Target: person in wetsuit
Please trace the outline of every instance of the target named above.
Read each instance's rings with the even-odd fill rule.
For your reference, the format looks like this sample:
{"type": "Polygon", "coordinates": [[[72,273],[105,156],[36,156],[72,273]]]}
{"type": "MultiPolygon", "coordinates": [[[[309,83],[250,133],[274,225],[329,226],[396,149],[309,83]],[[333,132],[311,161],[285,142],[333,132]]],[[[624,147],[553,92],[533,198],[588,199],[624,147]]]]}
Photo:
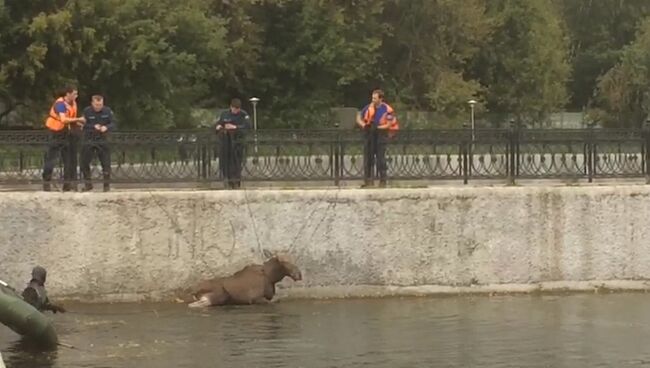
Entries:
{"type": "Polygon", "coordinates": [[[49,310],[55,313],[60,312],[65,314],[66,310],[62,306],[51,303],[47,295],[47,292],[44,285],[46,280],[47,272],[42,266],[35,266],[32,271],[32,277],[28,285],[23,291],[22,296],[25,301],[41,312],[49,310]]]}

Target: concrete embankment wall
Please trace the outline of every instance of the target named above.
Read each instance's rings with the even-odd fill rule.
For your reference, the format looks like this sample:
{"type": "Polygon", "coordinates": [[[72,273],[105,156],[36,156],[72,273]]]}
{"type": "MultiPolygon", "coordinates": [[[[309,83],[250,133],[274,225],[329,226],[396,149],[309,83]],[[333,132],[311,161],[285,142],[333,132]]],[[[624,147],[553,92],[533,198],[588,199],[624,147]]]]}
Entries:
{"type": "Polygon", "coordinates": [[[528,291],[559,288],[586,289],[602,286],[617,288],[645,289],[650,275],[650,185],[597,187],[494,187],[361,190],[357,189],[133,192],[90,193],[0,193],[0,278],[21,289],[29,278],[31,268],[38,263],[48,269],[48,286],[51,297],[102,301],[171,300],[173,291],[201,278],[229,274],[249,263],[261,261],[261,249],[288,252],[303,271],[304,281],[295,283],[285,278],[279,291],[281,297],[357,296],[498,291],[528,291]]]}

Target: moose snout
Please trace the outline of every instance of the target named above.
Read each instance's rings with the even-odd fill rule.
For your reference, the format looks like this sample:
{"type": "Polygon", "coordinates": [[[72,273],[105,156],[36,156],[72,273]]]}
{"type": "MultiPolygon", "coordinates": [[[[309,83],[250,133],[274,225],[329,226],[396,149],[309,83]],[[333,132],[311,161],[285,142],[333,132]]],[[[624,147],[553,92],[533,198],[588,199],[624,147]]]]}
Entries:
{"type": "Polygon", "coordinates": [[[300,271],[298,270],[291,274],[291,278],[295,281],[299,281],[302,280],[302,275],[300,271]]]}

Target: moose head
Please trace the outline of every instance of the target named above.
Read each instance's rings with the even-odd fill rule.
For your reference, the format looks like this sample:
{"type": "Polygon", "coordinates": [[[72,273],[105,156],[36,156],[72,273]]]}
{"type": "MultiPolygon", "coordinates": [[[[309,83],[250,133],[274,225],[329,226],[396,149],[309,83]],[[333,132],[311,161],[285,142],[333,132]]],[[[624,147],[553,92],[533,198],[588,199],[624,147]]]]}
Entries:
{"type": "Polygon", "coordinates": [[[266,258],[264,265],[265,272],[272,276],[273,279],[279,281],[286,276],[287,276],[296,281],[302,280],[302,274],[300,270],[290,259],[287,255],[281,254],[274,254],[264,248],[263,253],[266,258]]]}

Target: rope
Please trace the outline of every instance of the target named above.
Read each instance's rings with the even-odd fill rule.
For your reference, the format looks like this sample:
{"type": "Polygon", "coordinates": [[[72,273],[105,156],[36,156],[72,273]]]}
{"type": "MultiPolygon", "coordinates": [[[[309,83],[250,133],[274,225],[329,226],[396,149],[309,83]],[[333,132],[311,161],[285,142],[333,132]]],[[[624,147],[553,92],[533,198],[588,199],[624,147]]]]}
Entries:
{"type": "Polygon", "coordinates": [[[247,195],[247,189],[244,187],[243,189],[245,202],[248,212],[253,228],[259,254],[260,255],[262,260],[264,260],[264,254],[258,234],[255,220],[251,210],[247,195]]]}
{"type": "MultiPolygon", "coordinates": [[[[312,232],[311,235],[307,240],[310,241],[312,240],[317,230],[327,217],[328,213],[331,209],[333,210],[336,206],[338,202],[338,198],[341,191],[340,185],[336,190],[336,194],[334,200],[329,203],[324,212],[323,215],[312,232]]],[[[306,225],[306,221],[299,233],[295,236],[287,252],[291,253],[296,243],[295,242],[297,239],[299,234],[306,225]]],[[[311,217],[315,213],[316,209],[314,209],[309,217],[311,217]]],[[[326,189],[326,193],[334,189],[326,189]]]]}

